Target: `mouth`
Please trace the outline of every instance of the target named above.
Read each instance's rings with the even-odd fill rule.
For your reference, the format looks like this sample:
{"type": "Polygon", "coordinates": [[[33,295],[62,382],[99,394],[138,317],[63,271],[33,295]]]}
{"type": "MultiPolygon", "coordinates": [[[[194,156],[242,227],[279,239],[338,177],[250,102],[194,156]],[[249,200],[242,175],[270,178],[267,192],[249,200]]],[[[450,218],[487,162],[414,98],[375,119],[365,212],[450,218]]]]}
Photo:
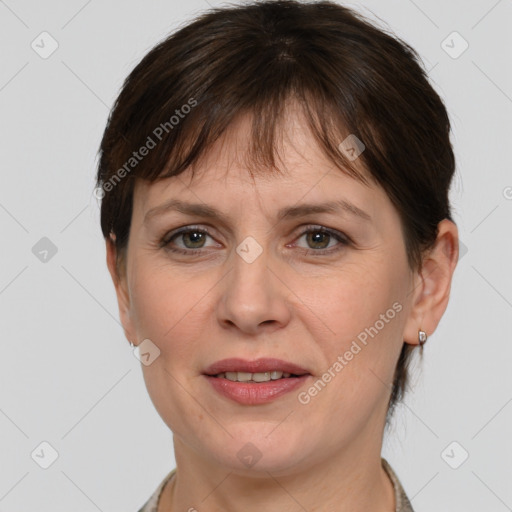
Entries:
{"type": "Polygon", "coordinates": [[[308,373],[300,374],[292,374],[288,372],[278,371],[257,372],[255,373],[231,371],[233,372],[222,372],[215,375],[209,375],[212,377],[219,378],[223,378],[233,382],[258,383],[299,377],[302,375],[306,375],[308,373]]]}
{"type": "Polygon", "coordinates": [[[263,404],[274,400],[302,386],[311,375],[307,370],[296,364],[278,359],[264,358],[252,361],[234,358],[219,361],[211,365],[203,373],[210,383],[215,391],[226,397],[240,404],[251,405],[263,404]]]}
{"type": "Polygon", "coordinates": [[[264,382],[286,378],[300,377],[304,375],[311,375],[308,371],[297,364],[279,359],[271,358],[262,358],[251,361],[239,358],[222,359],[214,363],[204,370],[204,374],[211,377],[221,378],[225,378],[232,381],[243,382],[264,382]]]}

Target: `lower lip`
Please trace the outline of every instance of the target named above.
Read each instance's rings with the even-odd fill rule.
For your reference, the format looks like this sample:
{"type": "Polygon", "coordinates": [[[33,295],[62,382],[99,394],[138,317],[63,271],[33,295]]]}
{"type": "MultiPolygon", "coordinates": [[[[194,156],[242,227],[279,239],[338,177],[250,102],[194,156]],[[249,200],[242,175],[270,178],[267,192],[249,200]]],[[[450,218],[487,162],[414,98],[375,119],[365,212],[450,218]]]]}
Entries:
{"type": "Polygon", "coordinates": [[[297,377],[284,378],[258,383],[235,382],[222,378],[204,375],[218,393],[238,403],[246,405],[255,405],[267,403],[277,398],[298,388],[311,376],[308,374],[297,377]]]}

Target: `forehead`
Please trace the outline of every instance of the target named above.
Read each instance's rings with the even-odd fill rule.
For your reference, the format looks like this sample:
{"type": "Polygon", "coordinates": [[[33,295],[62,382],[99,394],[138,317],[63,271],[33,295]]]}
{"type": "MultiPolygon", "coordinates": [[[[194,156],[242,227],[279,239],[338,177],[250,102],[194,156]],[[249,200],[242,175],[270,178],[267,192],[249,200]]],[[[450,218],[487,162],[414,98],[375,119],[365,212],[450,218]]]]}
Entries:
{"type": "Polygon", "coordinates": [[[307,201],[323,198],[328,190],[342,190],[349,196],[371,194],[378,188],[365,168],[356,161],[352,163],[363,176],[368,179],[368,186],[346,174],[329,159],[312,134],[300,107],[295,103],[290,103],[283,118],[283,122],[277,126],[275,141],[275,168],[268,167],[253,158],[251,134],[253,114],[240,115],[223,134],[195,164],[177,176],[153,182],[138,180],[134,191],[134,203],[141,212],[146,212],[170,196],[195,198],[195,202],[221,202],[225,207],[236,198],[247,198],[249,191],[266,197],[272,202],[280,203],[284,193],[299,200],[299,193],[307,194],[307,201]]]}

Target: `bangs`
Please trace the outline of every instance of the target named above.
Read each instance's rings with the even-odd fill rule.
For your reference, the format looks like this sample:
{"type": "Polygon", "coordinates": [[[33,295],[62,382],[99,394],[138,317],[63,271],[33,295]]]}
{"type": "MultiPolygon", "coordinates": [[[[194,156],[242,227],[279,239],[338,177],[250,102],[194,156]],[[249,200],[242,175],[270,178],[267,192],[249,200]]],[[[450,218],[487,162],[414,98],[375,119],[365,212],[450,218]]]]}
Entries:
{"type": "MultiPolygon", "coordinates": [[[[366,185],[368,173],[361,172],[365,166],[364,153],[354,159],[342,143],[350,136],[356,136],[359,141],[363,138],[347,115],[340,114],[340,105],[318,84],[308,84],[306,78],[297,74],[297,69],[286,69],[281,62],[278,70],[289,78],[286,82],[278,78],[273,81],[263,75],[253,82],[251,91],[240,84],[229,82],[227,90],[217,87],[214,94],[208,93],[199,98],[181,98],[183,106],[194,100],[198,104],[167,133],[162,123],[151,131],[150,135],[159,147],[145,158],[137,171],[137,177],[151,182],[179,175],[189,168],[193,176],[215,143],[220,139],[242,118],[248,116],[251,120],[249,140],[243,161],[251,177],[264,175],[270,172],[284,172],[280,165],[282,161],[281,138],[293,110],[303,117],[312,137],[312,143],[317,144],[329,161],[342,172],[366,185]],[[241,89],[245,93],[240,96],[241,89]]],[[[140,140],[135,145],[142,145],[144,141],[140,140]]]]}

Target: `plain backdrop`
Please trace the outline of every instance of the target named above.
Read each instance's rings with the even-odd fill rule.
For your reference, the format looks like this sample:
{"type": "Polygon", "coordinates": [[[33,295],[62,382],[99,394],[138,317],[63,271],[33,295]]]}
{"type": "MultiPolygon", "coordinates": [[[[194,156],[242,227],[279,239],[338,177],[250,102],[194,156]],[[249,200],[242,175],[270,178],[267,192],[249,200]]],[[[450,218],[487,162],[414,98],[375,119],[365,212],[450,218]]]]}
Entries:
{"type": "MultiPolygon", "coordinates": [[[[163,1],[70,1],[0,0],[0,227],[1,231],[0,298],[0,512],[137,511],[175,464],[171,433],[157,413],[145,389],[140,363],[133,355],[120,327],[114,290],[106,265],[104,244],[99,227],[99,204],[93,193],[98,148],[108,114],[126,76],[152,46],[199,12],[222,3],[215,0],[163,1]]],[[[386,436],[383,453],[398,474],[417,512],[500,512],[512,509],[512,440],[511,330],[512,308],[512,175],[510,158],[512,99],[512,2],[505,0],[371,0],[345,3],[406,40],[420,53],[433,84],[448,106],[458,167],[451,197],[461,239],[461,257],[455,273],[449,306],[436,332],[427,341],[423,364],[413,363],[413,389],[397,411],[392,428],[386,436]]]]}

